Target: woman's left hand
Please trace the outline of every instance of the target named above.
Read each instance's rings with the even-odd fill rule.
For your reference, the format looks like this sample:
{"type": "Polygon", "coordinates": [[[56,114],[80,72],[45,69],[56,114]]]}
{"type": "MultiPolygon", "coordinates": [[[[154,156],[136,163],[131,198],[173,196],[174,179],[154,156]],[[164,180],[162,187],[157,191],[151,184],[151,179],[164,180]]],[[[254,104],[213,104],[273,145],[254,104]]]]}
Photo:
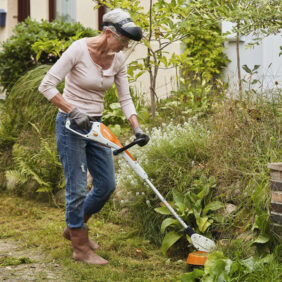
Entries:
{"type": "Polygon", "coordinates": [[[142,147],[143,146],[144,146],[148,143],[150,139],[148,135],[144,133],[142,129],[141,130],[140,126],[137,127],[133,129],[135,135],[137,139],[144,139],[137,144],[142,147]]]}

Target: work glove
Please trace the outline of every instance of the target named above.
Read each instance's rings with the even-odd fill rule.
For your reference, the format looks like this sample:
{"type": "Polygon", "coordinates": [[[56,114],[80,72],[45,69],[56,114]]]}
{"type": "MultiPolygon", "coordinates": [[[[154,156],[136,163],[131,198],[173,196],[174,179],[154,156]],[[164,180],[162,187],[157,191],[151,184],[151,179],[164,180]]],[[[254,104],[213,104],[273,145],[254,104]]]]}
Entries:
{"type": "Polygon", "coordinates": [[[88,130],[88,132],[91,128],[91,124],[88,116],[85,114],[81,112],[76,108],[73,109],[73,110],[68,113],[68,116],[72,124],[73,122],[79,129],[84,130],[88,130]]]}
{"type": "Polygon", "coordinates": [[[137,127],[133,129],[135,135],[137,139],[141,138],[143,139],[142,142],[139,142],[138,145],[142,147],[143,146],[144,146],[148,143],[150,139],[148,135],[146,135],[140,127],[140,126],[137,127]]]}

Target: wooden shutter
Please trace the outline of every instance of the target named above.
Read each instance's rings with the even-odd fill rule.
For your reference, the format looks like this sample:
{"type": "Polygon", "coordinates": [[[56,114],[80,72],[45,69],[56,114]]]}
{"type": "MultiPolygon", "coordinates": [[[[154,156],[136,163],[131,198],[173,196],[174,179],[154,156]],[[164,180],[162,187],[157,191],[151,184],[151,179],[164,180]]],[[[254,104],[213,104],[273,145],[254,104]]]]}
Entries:
{"type": "Polygon", "coordinates": [[[55,14],[56,0],[49,0],[49,21],[53,21],[55,18],[55,14]]]}
{"type": "Polygon", "coordinates": [[[106,12],[106,8],[105,6],[101,6],[98,10],[98,29],[101,31],[102,30],[103,16],[106,12]]]}
{"type": "Polygon", "coordinates": [[[18,0],[18,22],[22,22],[23,21],[28,17],[30,16],[30,0],[18,0]]]}

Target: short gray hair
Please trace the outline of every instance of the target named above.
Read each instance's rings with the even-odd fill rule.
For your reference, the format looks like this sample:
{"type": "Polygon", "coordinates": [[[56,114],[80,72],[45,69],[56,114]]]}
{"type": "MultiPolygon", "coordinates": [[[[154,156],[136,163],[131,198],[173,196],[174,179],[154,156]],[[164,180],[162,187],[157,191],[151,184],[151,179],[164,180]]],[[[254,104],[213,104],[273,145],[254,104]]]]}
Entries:
{"type": "Polygon", "coordinates": [[[107,29],[110,30],[115,33],[118,33],[115,27],[113,26],[103,26],[103,31],[107,29]]]}
{"type": "MultiPolygon", "coordinates": [[[[107,22],[115,24],[120,22],[126,19],[131,18],[129,13],[119,8],[112,10],[105,14],[104,14],[103,18],[103,22],[107,22]]],[[[128,23],[123,24],[123,27],[136,27],[135,23],[131,22],[126,22],[128,23]]]]}

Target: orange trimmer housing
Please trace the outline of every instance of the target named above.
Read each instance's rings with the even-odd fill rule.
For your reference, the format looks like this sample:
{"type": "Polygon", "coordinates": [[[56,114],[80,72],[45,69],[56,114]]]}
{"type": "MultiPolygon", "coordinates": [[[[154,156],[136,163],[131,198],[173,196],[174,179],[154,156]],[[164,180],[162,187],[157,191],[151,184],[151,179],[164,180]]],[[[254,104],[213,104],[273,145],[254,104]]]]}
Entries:
{"type": "Polygon", "coordinates": [[[188,257],[187,258],[187,264],[191,265],[200,266],[204,266],[208,257],[209,253],[201,251],[197,251],[195,252],[189,253],[188,257]]]}

